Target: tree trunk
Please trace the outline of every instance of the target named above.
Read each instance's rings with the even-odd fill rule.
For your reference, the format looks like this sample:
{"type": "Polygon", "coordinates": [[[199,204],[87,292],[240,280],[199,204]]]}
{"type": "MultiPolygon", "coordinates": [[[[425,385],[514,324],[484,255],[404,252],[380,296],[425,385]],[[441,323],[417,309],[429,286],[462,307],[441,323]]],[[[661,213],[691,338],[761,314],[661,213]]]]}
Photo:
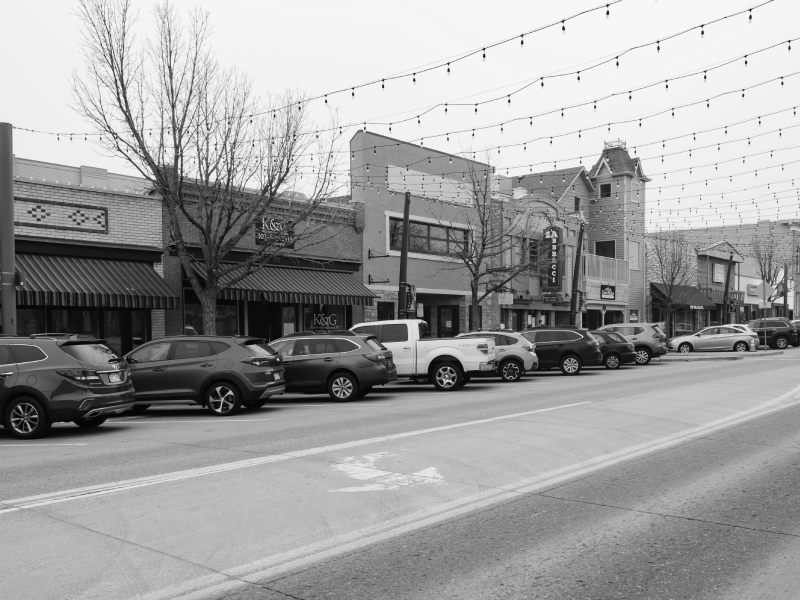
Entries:
{"type": "Polygon", "coordinates": [[[473,292],[471,300],[472,322],[472,330],[481,330],[481,312],[480,307],[478,302],[477,293],[473,292]]]}
{"type": "Polygon", "coordinates": [[[216,335],[216,313],[217,295],[216,290],[212,290],[204,292],[200,298],[202,310],[203,324],[203,335],[216,335]]]}

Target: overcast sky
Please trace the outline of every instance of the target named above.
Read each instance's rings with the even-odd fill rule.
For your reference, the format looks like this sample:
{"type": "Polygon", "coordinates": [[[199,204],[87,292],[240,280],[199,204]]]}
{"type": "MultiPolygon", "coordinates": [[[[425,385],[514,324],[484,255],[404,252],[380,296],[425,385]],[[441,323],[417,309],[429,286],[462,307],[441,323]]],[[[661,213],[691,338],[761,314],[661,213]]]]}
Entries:
{"type": "MultiPolygon", "coordinates": [[[[608,20],[604,8],[551,28],[515,41],[452,64],[449,77],[444,68],[393,82],[328,97],[343,122],[354,124],[344,141],[366,120],[368,129],[449,152],[489,149],[500,173],[510,175],[581,164],[591,168],[606,140],[623,139],[632,155],[638,155],[649,178],[647,208],[650,228],[737,224],[765,218],[798,216],[800,169],[800,140],[800,120],[790,109],[800,102],[800,74],[750,90],[741,90],[774,78],[800,72],[800,41],[788,52],[786,40],[800,36],[800,1],[776,0],[748,13],[706,27],[703,36],[696,30],[654,46],[630,52],[606,65],[575,75],[538,82],[507,100],[477,107],[439,108],[417,120],[415,116],[437,103],[476,102],[507,94],[540,77],[584,68],[638,46],[761,4],[756,0],[624,0],[611,6],[608,20]],[[606,126],[610,122],[640,118],[699,100],[702,104],[629,124],[606,126]],[[739,58],[733,64],[685,79],[664,81],[739,58]],[[561,108],[621,93],[615,98],[560,113],[561,108]],[[749,119],[748,123],[709,133],[690,134],[749,119]],[[540,138],[523,148],[495,148],[540,138]],[[658,81],[658,86],[628,95],[628,91],[658,81]],[[532,120],[527,117],[552,110],[560,112],[532,120]],[[443,135],[459,129],[470,130],[464,135],[443,135]],[[774,49],[744,57],[777,43],[774,49]]],[[[391,3],[344,0],[337,2],[205,0],[214,24],[213,44],[222,63],[235,64],[251,75],[261,95],[296,87],[317,95],[418,69],[596,7],[597,1],[541,2],[410,1],[391,3]]],[[[0,21],[7,25],[0,37],[1,119],[17,126],[53,132],[87,131],[87,126],[71,107],[69,74],[82,68],[74,3],[64,0],[2,2],[0,21]]],[[[124,162],[99,155],[91,143],[17,131],[14,140],[16,156],[77,166],[90,165],[131,174],[124,162]]],[[[151,1],[141,0],[140,26],[149,26],[151,1]]],[[[311,112],[321,123],[325,118],[322,100],[311,112]]]]}

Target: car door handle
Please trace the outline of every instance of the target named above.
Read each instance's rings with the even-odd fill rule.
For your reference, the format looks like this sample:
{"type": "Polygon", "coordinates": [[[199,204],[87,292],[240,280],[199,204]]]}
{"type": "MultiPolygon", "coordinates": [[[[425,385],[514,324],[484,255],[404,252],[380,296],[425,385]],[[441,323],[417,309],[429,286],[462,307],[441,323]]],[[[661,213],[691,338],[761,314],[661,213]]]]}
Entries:
{"type": "Polygon", "coordinates": [[[404,347],[403,350],[411,350],[411,347],[404,347]]]}
{"type": "Polygon", "coordinates": [[[165,368],[157,368],[153,369],[153,372],[161,372],[165,371],[165,368]]]}
{"type": "Polygon", "coordinates": [[[208,367],[213,366],[213,363],[204,363],[199,366],[206,367],[208,367]]]}
{"type": "Polygon", "coordinates": [[[558,344],[558,347],[564,347],[564,344],[558,344]]]}
{"type": "Polygon", "coordinates": [[[10,376],[14,374],[13,372],[7,372],[3,373],[0,373],[0,377],[4,377],[3,378],[10,376]]]}
{"type": "Polygon", "coordinates": [[[283,362],[284,365],[290,365],[294,362],[293,361],[289,361],[284,359],[283,362]]]}
{"type": "Polygon", "coordinates": [[[324,362],[332,362],[334,358],[328,357],[324,359],[324,362]]]}

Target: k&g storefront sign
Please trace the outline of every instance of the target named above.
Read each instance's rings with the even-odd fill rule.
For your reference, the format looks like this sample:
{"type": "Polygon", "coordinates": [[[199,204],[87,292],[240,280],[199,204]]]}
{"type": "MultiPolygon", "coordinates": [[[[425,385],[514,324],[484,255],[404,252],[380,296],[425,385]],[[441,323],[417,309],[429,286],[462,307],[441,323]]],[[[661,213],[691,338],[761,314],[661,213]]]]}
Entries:
{"type": "Polygon", "coordinates": [[[287,226],[283,219],[265,216],[256,226],[255,233],[255,240],[258,245],[269,245],[293,248],[295,238],[293,228],[287,226]]]}

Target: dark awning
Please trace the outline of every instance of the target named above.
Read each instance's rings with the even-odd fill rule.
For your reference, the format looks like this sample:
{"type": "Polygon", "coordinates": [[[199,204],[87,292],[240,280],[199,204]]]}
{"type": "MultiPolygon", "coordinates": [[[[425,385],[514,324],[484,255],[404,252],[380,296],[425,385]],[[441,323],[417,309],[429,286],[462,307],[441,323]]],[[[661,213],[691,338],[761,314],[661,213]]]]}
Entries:
{"type": "Polygon", "coordinates": [[[698,289],[691,286],[672,286],[672,293],[670,298],[669,289],[667,285],[660,283],[651,282],[651,290],[664,299],[671,299],[677,309],[688,309],[693,306],[699,306],[705,309],[716,309],[715,303],[707,297],[698,289]]]}
{"type": "MultiPolygon", "coordinates": [[[[262,267],[238,282],[220,291],[220,298],[235,300],[267,301],[272,302],[341,305],[364,305],[371,306],[375,295],[358,280],[353,274],[346,272],[296,268],[270,267],[262,267]]],[[[195,271],[204,278],[204,270],[199,266],[195,266],[195,271]]],[[[226,278],[229,282],[236,274],[232,274],[222,279],[224,286],[226,278]]]]}
{"type": "Polygon", "coordinates": [[[44,255],[16,254],[17,269],[25,273],[25,284],[16,288],[17,304],[127,308],[150,308],[163,309],[178,308],[178,298],[149,263],[44,255]]]}

